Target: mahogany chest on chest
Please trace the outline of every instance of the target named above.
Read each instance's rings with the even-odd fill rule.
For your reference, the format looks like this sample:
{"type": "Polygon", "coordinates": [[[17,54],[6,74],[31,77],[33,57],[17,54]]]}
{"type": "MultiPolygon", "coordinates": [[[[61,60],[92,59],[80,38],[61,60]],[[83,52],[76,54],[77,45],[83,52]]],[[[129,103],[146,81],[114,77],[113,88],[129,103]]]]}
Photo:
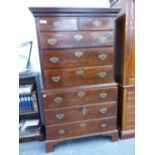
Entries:
{"type": "Polygon", "coordinates": [[[117,126],[117,85],[115,82],[115,55],[114,51],[115,45],[115,19],[120,9],[100,9],[86,8],[88,9],[80,8],[30,8],[30,9],[34,16],[36,21],[39,49],[43,85],[42,100],[44,113],[46,136],[46,152],[52,151],[54,145],[65,140],[95,135],[107,135],[112,137],[112,140],[117,140],[118,133],[117,126]]]}

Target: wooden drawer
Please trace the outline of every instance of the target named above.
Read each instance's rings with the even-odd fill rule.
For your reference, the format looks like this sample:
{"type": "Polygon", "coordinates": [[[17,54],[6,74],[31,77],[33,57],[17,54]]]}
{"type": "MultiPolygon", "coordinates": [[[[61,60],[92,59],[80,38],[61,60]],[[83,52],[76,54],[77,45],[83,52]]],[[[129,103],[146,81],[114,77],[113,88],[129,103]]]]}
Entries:
{"type": "Polygon", "coordinates": [[[135,118],[133,113],[131,116],[127,118],[126,122],[125,126],[126,124],[125,129],[126,130],[131,130],[135,129],[135,118]]]}
{"type": "Polygon", "coordinates": [[[127,92],[128,101],[130,102],[131,101],[135,101],[135,87],[131,87],[133,88],[129,88],[127,92]]]}
{"type": "Polygon", "coordinates": [[[124,129],[125,130],[135,130],[135,120],[130,120],[132,121],[128,121],[127,120],[126,125],[124,129]]]}
{"type": "Polygon", "coordinates": [[[131,113],[126,114],[126,122],[130,122],[135,120],[135,113],[129,112],[131,113]]]}
{"type": "Polygon", "coordinates": [[[114,23],[114,18],[80,18],[79,21],[79,29],[82,30],[110,30],[114,29],[115,21],[114,23]]]}
{"type": "Polygon", "coordinates": [[[46,125],[52,124],[56,124],[68,122],[84,120],[99,118],[114,116],[116,116],[116,102],[109,102],[107,103],[103,103],[91,105],[78,106],[74,107],[61,108],[46,110],[44,110],[44,114],[45,120],[46,125]]]}
{"type": "Polygon", "coordinates": [[[120,86],[119,87],[119,93],[118,100],[119,98],[118,107],[119,105],[118,110],[119,124],[118,124],[120,128],[122,131],[129,130],[134,130],[135,114],[135,106],[134,95],[135,93],[134,88],[136,87],[132,86],[125,86],[127,87],[123,86],[124,87],[120,86]]]}
{"type": "Polygon", "coordinates": [[[131,123],[126,125],[125,130],[135,130],[135,124],[136,123],[132,122],[131,123]]]}
{"type": "Polygon", "coordinates": [[[45,18],[36,18],[37,26],[38,31],[42,32],[57,31],[74,31],[78,30],[77,25],[77,20],[76,18],[62,17],[57,17],[49,18],[51,17],[47,18],[49,17],[45,18]]]}
{"type": "Polygon", "coordinates": [[[46,89],[55,88],[67,87],[71,86],[88,85],[93,84],[97,84],[112,83],[114,80],[113,66],[102,66],[98,67],[86,67],[82,68],[64,69],[46,70],[44,70],[44,74],[45,84],[46,89]]]}
{"type": "Polygon", "coordinates": [[[97,32],[91,32],[86,31],[88,32],[59,32],[47,33],[45,32],[39,33],[40,47],[42,49],[62,48],[66,48],[81,47],[90,47],[107,46],[113,46],[114,42],[114,33],[113,31],[97,32]]]}
{"type": "Polygon", "coordinates": [[[128,100],[126,107],[126,112],[129,113],[135,113],[135,102],[134,101],[130,101],[130,103],[128,100]]]}
{"type": "Polygon", "coordinates": [[[114,53],[113,48],[89,48],[87,49],[74,49],[62,50],[58,50],[42,51],[42,60],[43,68],[48,69],[64,68],[81,67],[101,65],[113,65],[114,57],[114,53]]]}
{"type": "Polygon", "coordinates": [[[92,103],[98,103],[110,101],[116,101],[117,99],[117,87],[115,86],[106,87],[101,85],[95,85],[91,86],[84,86],[83,88],[81,87],[73,87],[65,89],[60,89],[48,90],[43,92],[43,95],[42,102],[45,110],[46,109],[60,107],[64,107],[80,105],[84,105],[92,103]]]}
{"type": "Polygon", "coordinates": [[[115,130],[116,128],[116,118],[110,118],[108,119],[100,119],[85,121],[73,123],[70,123],[62,125],[56,125],[46,126],[46,137],[48,140],[53,139],[58,139],[67,137],[80,136],[87,134],[87,135],[89,134],[96,133],[100,133],[108,131],[115,130]]]}

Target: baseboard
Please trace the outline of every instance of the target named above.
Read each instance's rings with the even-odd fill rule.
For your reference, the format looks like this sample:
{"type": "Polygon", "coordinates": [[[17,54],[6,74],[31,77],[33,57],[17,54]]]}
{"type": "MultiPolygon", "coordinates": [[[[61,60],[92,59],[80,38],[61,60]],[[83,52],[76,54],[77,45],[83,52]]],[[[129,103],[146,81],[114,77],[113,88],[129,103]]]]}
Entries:
{"type": "Polygon", "coordinates": [[[119,135],[121,139],[134,138],[135,136],[135,130],[130,130],[122,131],[124,130],[119,130],[119,135]]]}

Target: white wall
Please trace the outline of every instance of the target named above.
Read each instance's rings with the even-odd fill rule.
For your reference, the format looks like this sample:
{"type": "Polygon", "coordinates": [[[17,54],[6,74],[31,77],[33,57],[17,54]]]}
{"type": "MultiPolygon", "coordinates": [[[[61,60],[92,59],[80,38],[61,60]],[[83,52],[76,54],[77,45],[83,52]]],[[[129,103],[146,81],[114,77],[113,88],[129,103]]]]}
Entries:
{"type": "Polygon", "coordinates": [[[30,1],[24,0],[20,2],[20,4],[18,10],[16,10],[18,15],[18,20],[20,24],[18,28],[17,26],[18,32],[18,43],[20,43],[31,40],[33,41],[33,46],[31,58],[31,63],[32,69],[35,71],[39,71],[40,73],[40,67],[38,51],[38,47],[36,33],[35,21],[33,16],[29,10],[28,7],[35,7],[39,6],[40,7],[44,6],[47,7],[95,7],[100,8],[109,7],[109,0],[32,0],[30,1]]]}

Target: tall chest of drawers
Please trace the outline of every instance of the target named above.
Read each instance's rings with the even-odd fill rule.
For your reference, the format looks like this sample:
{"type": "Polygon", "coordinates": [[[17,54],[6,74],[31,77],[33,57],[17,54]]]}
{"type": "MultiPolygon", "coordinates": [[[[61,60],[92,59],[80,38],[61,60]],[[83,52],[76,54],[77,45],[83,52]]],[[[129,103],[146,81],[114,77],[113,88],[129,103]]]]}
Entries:
{"type": "Polygon", "coordinates": [[[115,58],[114,47],[115,49],[115,19],[120,9],[82,8],[29,8],[35,17],[37,30],[42,77],[43,84],[42,99],[45,123],[46,137],[46,152],[52,151],[54,145],[65,140],[95,135],[104,135],[111,136],[113,141],[117,139],[118,135],[117,124],[117,85],[114,78],[115,58]]]}

